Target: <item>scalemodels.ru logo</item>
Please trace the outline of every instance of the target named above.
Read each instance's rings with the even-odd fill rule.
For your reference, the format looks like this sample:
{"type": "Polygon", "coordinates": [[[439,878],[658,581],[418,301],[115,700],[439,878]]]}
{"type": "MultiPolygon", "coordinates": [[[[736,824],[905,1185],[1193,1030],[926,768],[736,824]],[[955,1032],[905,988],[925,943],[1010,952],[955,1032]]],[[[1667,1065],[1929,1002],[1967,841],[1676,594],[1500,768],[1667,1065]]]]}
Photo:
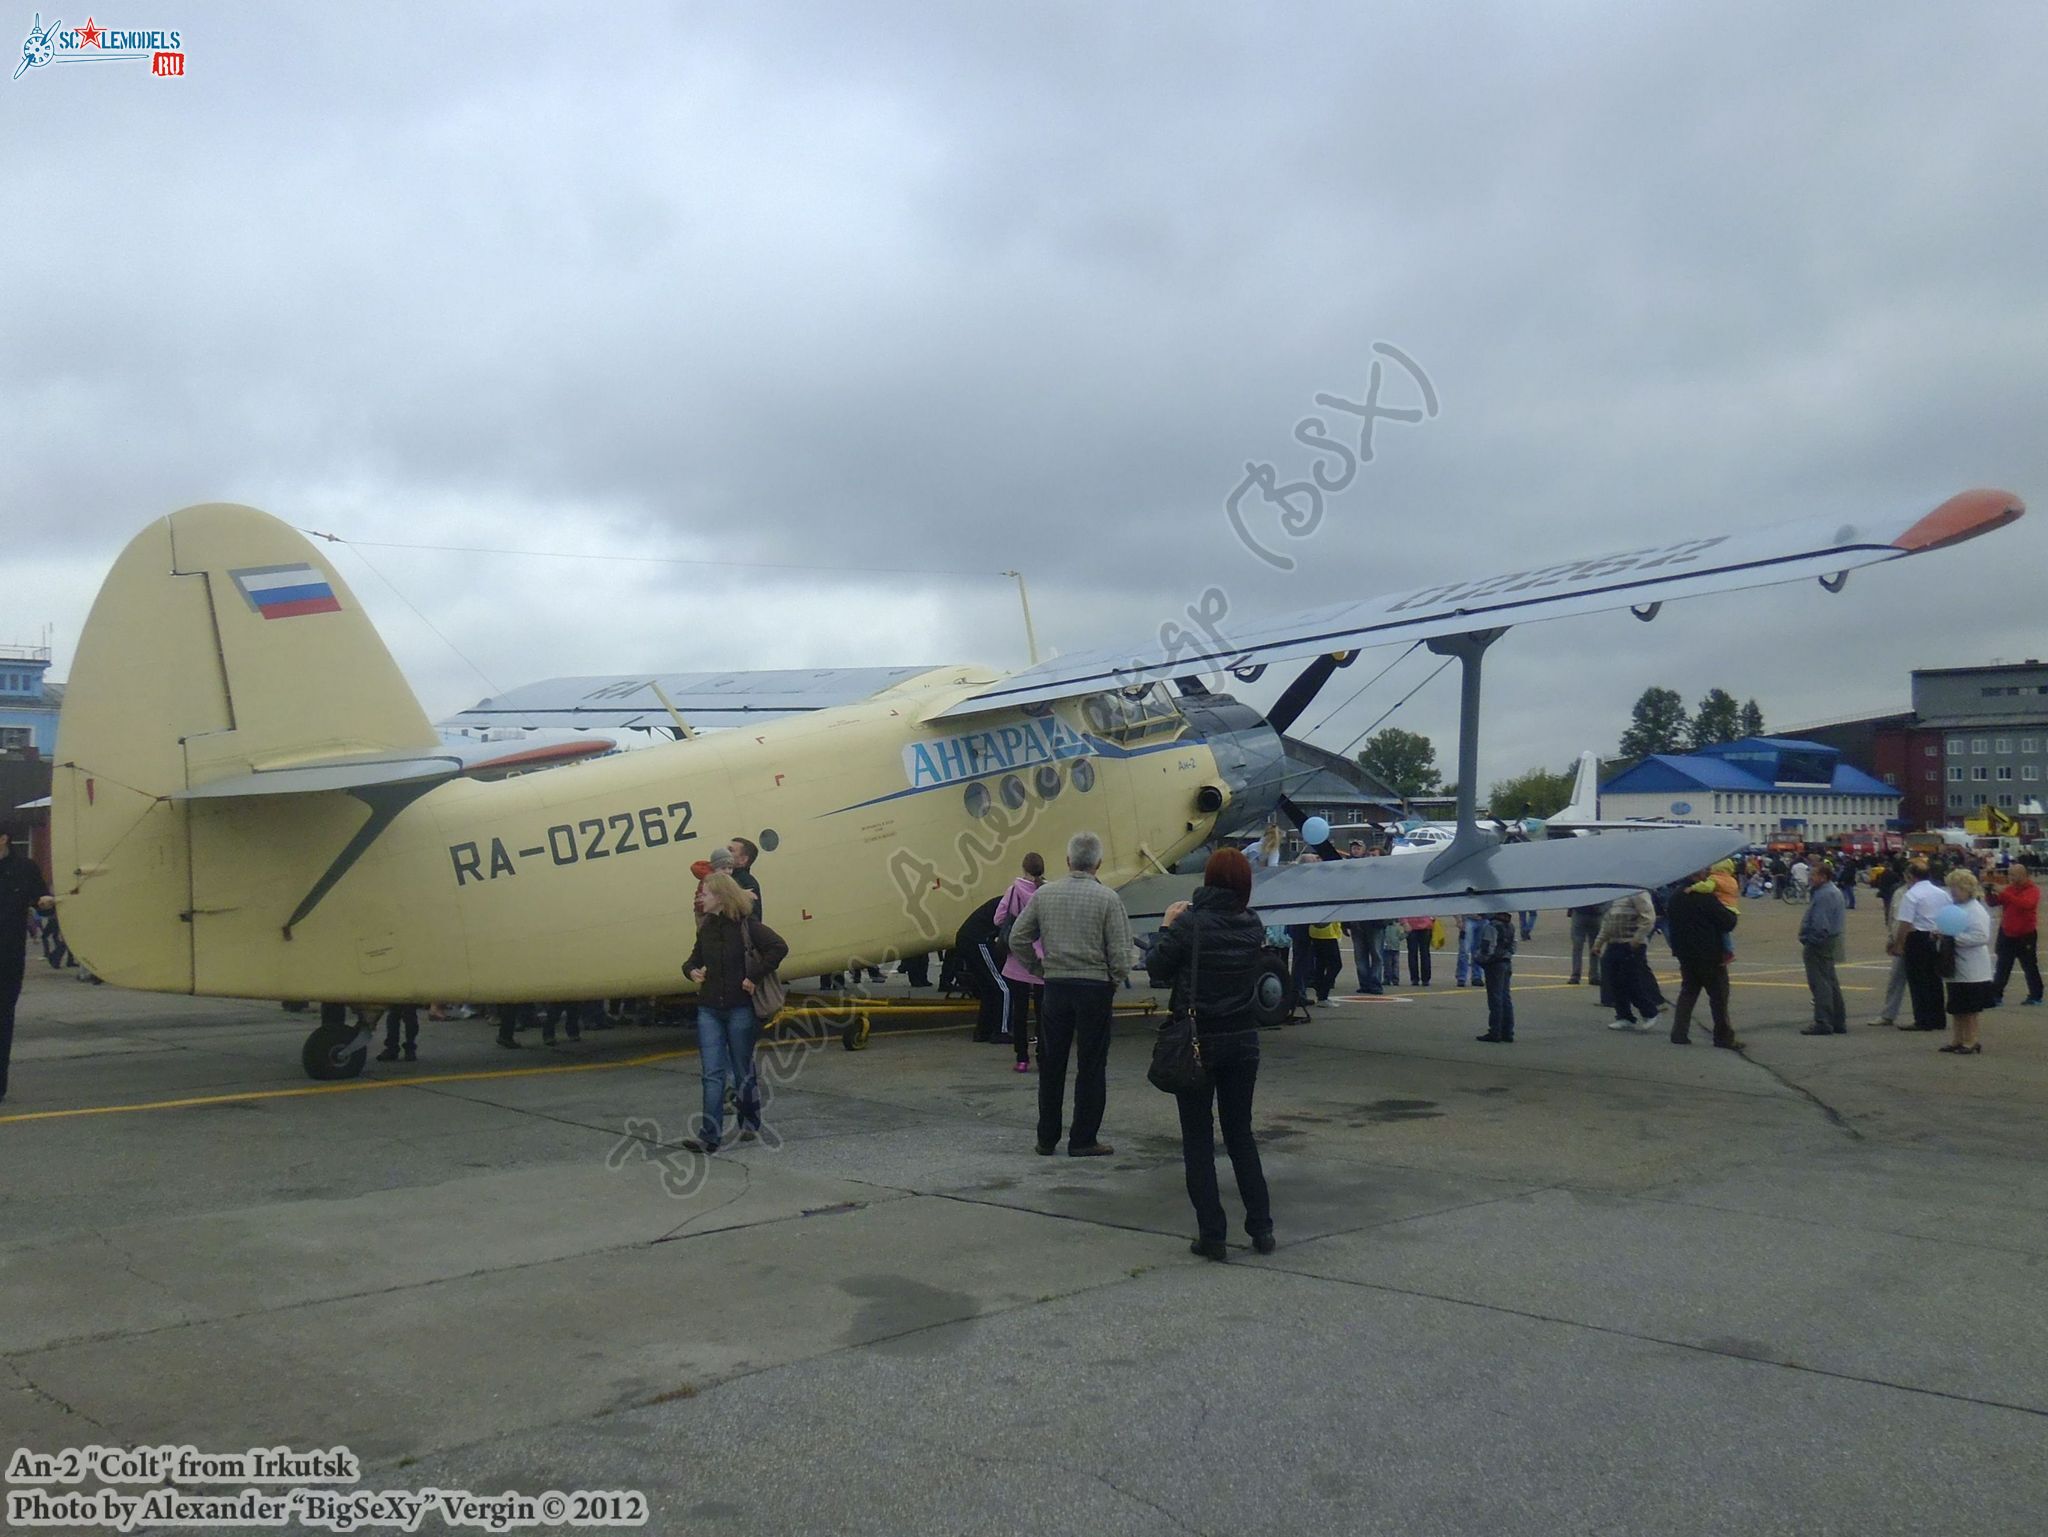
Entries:
{"type": "Polygon", "coordinates": [[[99,25],[91,16],[82,27],[66,29],[61,19],[44,28],[38,11],[22,49],[22,57],[11,78],[18,80],[24,72],[53,64],[118,61],[149,64],[153,77],[182,77],[185,72],[185,55],[182,49],[182,34],[174,30],[132,29],[99,25]]]}

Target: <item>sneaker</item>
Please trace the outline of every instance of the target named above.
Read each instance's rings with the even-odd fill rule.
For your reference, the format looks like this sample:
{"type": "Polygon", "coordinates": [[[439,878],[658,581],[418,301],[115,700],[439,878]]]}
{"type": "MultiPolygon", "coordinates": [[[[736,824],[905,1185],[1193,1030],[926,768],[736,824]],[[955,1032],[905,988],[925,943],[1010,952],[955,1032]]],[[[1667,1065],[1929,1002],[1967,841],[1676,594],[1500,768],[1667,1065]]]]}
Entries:
{"type": "Polygon", "coordinates": [[[1831,1026],[1815,1025],[1801,1030],[1797,1033],[1806,1036],[1832,1036],[1835,1032],[1831,1026]]]}
{"type": "Polygon", "coordinates": [[[1633,1019],[1617,1016],[1609,1023],[1608,1028],[1615,1031],[1631,1030],[1635,1028],[1635,1023],[1633,1019]]]}
{"type": "Polygon", "coordinates": [[[760,1140],[760,1134],[758,1130],[753,1128],[744,1128],[739,1131],[737,1141],[744,1143],[756,1142],[760,1140]]]}
{"type": "Polygon", "coordinates": [[[714,1154],[718,1150],[719,1142],[694,1137],[685,1139],[681,1145],[685,1149],[693,1152],[707,1155],[714,1154]]]}
{"type": "Polygon", "coordinates": [[[2042,997],[2030,997],[2023,1000],[2021,1006],[2041,1006],[2044,1001],[2042,997]]]}
{"type": "Polygon", "coordinates": [[[1028,1073],[1032,1070],[1030,1061],[1020,1060],[1015,1063],[1013,1071],[1019,1074],[1024,1074],[1028,1073]]]}
{"type": "Polygon", "coordinates": [[[1866,1022],[1866,1027],[1873,1028],[1888,1028],[1895,1027],[1895,1021],[1890,1018],[1881,1018],[1866,1022]]]}
{"type": "Polygon", "coordinates": [[[1093,1143],[1080,1146],[1070,1146],[1069,1155],[1073,1157],[1095,1157],[1108,1156],[1114,1153],[1114,1146],[1098,1141],[1093,1143]]]}

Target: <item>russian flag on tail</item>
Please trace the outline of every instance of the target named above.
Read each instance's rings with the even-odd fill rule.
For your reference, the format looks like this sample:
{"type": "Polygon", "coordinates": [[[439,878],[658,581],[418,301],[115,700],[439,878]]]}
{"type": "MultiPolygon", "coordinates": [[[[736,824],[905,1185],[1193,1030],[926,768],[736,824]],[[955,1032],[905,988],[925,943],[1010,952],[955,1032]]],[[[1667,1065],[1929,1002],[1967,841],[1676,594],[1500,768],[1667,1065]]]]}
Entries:
{"type": "Polygon", "coordinates": [[[251,609],[268,620],[341,610],[341,605],[326,577],[316,568],[306,562],[297,564],[237,569],[229,573],[251,609]]]}

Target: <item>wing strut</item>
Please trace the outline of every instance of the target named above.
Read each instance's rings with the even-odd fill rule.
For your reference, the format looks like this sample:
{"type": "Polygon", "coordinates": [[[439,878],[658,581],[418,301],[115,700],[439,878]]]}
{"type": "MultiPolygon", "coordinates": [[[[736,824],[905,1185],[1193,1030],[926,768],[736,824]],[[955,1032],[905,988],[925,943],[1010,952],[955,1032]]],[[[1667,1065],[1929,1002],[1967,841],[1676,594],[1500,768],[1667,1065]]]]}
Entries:
{"type": "Polygon", "coordinates": [[[1474,854],[1496,847],[1502,839],[1498,831],[1479,828],[1476,817],[1481,670],[1484,651],[1506,631],[1506,626],[1427,640],[1428,649],[1436,654],[1455,657],[1461,662],[1461,703],[1458,772],[1457,827],[1452,842],[1432,858],[1424,879],[1432,880],[1474,854]]]}

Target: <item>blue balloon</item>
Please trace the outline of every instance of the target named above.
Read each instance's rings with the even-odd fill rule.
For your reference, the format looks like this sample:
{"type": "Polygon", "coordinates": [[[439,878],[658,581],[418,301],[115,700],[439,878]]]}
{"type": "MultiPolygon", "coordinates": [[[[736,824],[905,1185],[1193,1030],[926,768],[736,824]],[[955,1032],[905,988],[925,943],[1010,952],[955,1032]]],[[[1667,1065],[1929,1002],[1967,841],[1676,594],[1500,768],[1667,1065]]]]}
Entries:
{"type": "Polygon", "coordinates": [[[1939,911],[1935,920],[1935,926],[1941,934],[1952,937],[1959,936],[1965,932],[1969,926],[1969,918],[1961,907],[1952,905],[1939,911]]]}
{"type": "Polygon", "coordinates": [[[1327,820],[1319,816],[1312,816],[1305,821],[1302,828],[1302,833],[1305,843],[1312,847],[1317,846],[1328,841],[1331,829],[1327,820]]]}

